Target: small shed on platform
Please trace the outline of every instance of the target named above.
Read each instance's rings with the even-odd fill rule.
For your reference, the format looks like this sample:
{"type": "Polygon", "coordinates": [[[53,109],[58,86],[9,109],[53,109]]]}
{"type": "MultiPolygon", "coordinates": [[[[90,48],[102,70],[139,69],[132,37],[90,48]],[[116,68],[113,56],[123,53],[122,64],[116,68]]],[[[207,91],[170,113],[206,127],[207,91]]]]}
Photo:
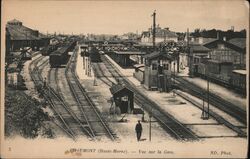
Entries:
{"type": "Polygon", "coordinates": [[[125,86],[126,85],[116,84],[118,85],[114,85],[110,88],[110,92],[112,93],[115,104],[115,105],[119,107],[121,111],[121,113],[131,113],[133,111],[134,107],[134,92],[125,86]]]}

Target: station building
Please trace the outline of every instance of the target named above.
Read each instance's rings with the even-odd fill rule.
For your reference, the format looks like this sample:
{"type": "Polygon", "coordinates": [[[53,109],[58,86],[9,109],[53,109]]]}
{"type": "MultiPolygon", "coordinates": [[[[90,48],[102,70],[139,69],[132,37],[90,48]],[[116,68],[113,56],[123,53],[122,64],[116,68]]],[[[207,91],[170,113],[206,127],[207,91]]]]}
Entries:
{"type": "Polygon", "coordinates": [[[145,60],[144,75],[144,79],[143,84],[146,89],[151,90],[168,91],[166,92],[170,91],[171,87],[171,63],[174,59],[173,56],[168,53],[164,52],[162,52],[156,51],[158,52],[153,52],[144,56],[145,60]]]}
{"type": "Polygon", "coordinates": [[[10,48],[7,49],[10,51],[17,51],[25,47],[31,47],[34,51],[34,49],[38,49],[41,47],[46,46],[48,45],[50,41],[49,38],[42,34],[37,30],[34,30],[25,26],[24,26],[22,22],[15,19],[14,20],[8,21],[6,25],[6,35],[8,38],[6,42],[6,46],[10,48]]]}
{"type": "Polygon", "coordinates": [[[228,41],[225,40],[227,39],[218,39],[205,44],[203,45],[206,47],[210,49],[211,50],[209,54],[210,54],[211,59],[220,61],[221,62],[232,62],[234,66],[235,69],[245,69],[246,67],[246,39],[244,38],[235,38],[228,41]]]}

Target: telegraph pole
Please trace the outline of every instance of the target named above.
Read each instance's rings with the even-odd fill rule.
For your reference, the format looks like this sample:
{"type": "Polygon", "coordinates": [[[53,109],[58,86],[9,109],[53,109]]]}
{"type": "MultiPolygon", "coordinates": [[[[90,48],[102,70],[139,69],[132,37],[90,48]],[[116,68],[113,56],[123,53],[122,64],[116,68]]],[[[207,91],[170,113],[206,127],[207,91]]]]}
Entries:
{"type": "Polygon", "coordinates": [[[153,17],[153,50],[155,50],[155,34],[156,30],[155,32],[156,24],[156,9],[152,15],[153,17]]]}
{"type": "Polygon", "coordinates": [[[209,101],[210,103],[209,98],[209,73],[207,69],[207,102],[208,106],[207,115],[208,120],[210,115],[209,110],[209,101]]]}
{"type": "Polygon", "coordinates": [[[152,128],[151,124],[152,112],[149,114],[149,140],[151,143],[151,126],[152,128]]]}

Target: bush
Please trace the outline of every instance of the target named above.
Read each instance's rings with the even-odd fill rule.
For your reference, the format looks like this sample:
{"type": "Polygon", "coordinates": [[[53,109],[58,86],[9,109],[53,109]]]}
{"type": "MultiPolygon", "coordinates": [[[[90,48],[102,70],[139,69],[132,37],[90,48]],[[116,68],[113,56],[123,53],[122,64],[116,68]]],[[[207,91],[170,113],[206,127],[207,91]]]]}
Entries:
{"type": "Polygon", "coordinates": [[[36,100],[28,96],[22,92],[21,91],[11,90],[7,90],[5,94],[5,134],[6,136],[10,136],[15,134],[19,134],[26,138],[33,138],[37,137],[40,129],[42,125],[43,121],[48,120],[48,114],[43,112],[42,107],[42,105],[36,100]]]}

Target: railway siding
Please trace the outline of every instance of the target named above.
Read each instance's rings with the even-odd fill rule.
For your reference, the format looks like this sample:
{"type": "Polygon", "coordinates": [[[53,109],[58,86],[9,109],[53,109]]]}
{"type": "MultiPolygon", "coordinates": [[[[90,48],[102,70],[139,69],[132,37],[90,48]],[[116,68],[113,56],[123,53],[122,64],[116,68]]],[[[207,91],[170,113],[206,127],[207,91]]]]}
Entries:
{"type": "MultiPolygon", "coordinates": [[[[223,124],[237,133],[239,137],[246,137],[246,133],[241,130],[241,129],[236,126],[235,126],[229,122],[224,118],[222,117],[218,114],[212,110],[211,111],[211,108],[209,112],[212,117],[218,121],[218,123],[223,124]]],[[[202,109],[202,105],[198,102],[190,98],[190,97],[179,91],[173,91],[177,94],[186,100],[190,102],[194,105],[200,109],[202,109]]],[[[208,111],[206,110],[205,110],[206,112],[208,111]]]]}
{"type": "MultiPolygon", "coordinates": [[[[233,117],[237,119],[241,122],[246,125],[246,112],[233,104],[229,102],[214,94],[210,93],[209,95],[209,99],[210,103],[223,111],[227,113],[233,117]]],[[[203,89],[180,77],[176,77],[175,80],[178,82],[179,88],[180,89],[189,93],[201,99],[206,99],[207,97],[201,94],[207,93],[205,92],[207,91],[203,89]]]]}

